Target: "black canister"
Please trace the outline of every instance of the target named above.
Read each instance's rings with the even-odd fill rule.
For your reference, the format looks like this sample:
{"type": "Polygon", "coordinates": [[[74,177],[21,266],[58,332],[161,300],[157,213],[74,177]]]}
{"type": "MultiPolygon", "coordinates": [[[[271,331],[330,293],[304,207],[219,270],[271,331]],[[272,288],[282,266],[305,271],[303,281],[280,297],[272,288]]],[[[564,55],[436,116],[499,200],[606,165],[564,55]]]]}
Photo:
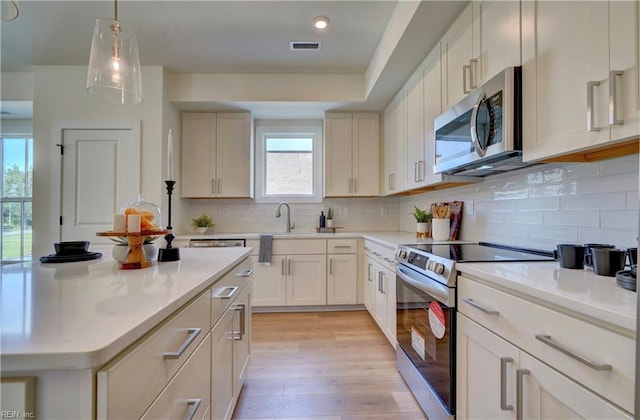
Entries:
{"type": "Polygon", "coordinates": [[[324,228],[326,225],[326,216],[325,216],[323,211],[321,211],[321,214],[319,218],[319,226],[320,228],[324,228]]]}

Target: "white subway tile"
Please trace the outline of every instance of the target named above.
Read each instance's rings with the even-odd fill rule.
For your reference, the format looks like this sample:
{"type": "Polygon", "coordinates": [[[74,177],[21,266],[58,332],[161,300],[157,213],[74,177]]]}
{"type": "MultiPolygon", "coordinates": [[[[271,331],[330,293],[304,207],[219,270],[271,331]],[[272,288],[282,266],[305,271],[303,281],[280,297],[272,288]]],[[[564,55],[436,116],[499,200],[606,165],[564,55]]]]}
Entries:
{"type": "Polygon", "coordinates": [[[618,192],[616,193],[609,193],[569,196],[560,198],[561,209],[569,211],[574,210],[622,210],[626,208],[626,194],[623,192],[618,192]]]}
{"type": "Polygon", "coordinates": [[[639,215],[637,210],[627,210],[625,211],[602,211],[600,214],[600,227],[606,229],[629,229],[637,231],[638,225],[638,219],[639,215]]]}
{"type": "Polygon", "coordinates": [[[614,244],[619,247],[635,247],[638,243],[637,239],[638,235],[638,230],[628,229],[630,230],[597,229],[579,228],[579,243],[609,243],[614,244]]]}
{"type": "Polygon", "coordinates": [[[572,195],[577,194],[578,188],[578,184],[576,180],[564,182],[536,185],[529,187],[528,196],[533,199],[534,198],[552,197],[561,196],[572,195]]]}
{"type": "Polygon", "coordinates": [[[578,180],[578,194],[589,194],[604,193],[619,192],[638,191],[638,178],[637,174],[624,173],[626,174],[613,175],[596,178],[578,180]]]}
{"type": "Polygon", "coordinates": [[[560,201],[559,197],[547,197],[545,198],[542,197],[538,198],[531,198],[517,201],[517,211],[551,211],[560,209],[560,201]]]}
{"type": "Polygon", "coordinates": [[[516,224],[543,225],[543,212],[537,212],[531,211],[529,212],[505,212],[505,223],[510,224],[516,224]]]}
{"type": "Polygon", "coordinates": [[[543,240],[563,242],[576,242],[578,239],[578,227],[563,227],[529,226],[528,238],[539,240],[543,240]]]}
{"type": "Polygon", "coordinates": [[[544,224],[547,225],[573,226],[594,227],[600,227],[600,219],[598,211],[561,211],[559,212],[544,212],[544,224]]]}
{"type": "Polygon", "coordinates": [[[626,195],[626,208],[629,209],[639,209],[640,207],[640,198],[638,192],[628,192],[626,195]]]}
{"type": "Polygon", "coordinates": [[[601,176],[626,173],[633,173],[637,176],[639,168],[639,154],[635,154],[615,159],[605,160],[598,162],[600,168],[600,172],[601,176]]]}

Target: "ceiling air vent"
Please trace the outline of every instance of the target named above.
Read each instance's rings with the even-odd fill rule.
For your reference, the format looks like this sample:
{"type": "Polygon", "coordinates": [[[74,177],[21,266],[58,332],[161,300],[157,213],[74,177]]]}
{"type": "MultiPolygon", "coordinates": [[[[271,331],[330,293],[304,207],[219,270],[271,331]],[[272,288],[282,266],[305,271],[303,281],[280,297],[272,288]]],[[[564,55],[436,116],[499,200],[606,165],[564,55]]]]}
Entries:
{"type": "Polygon", "coordinates": [[[319,51],[321,48],[321,42],[317,41],[289,41],[290,51],[319,51]]]}

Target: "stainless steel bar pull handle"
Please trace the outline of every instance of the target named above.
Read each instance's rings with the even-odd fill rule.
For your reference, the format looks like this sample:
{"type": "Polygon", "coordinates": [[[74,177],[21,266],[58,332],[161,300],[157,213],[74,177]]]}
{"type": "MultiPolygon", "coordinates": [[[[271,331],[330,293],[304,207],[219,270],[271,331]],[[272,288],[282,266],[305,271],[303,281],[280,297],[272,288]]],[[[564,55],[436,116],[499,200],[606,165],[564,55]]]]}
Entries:
{"type": "Polygon", "coordinates": [[[329,274],[332,275],[333,275],[333,258],[330,258],[329,263],[329,274]]]}
{"type": "Polygon", "coordinates": [[[216,193],[216,181],[217,180],[213,179],[211,181],[211,192],[214,196],[216,193]]]}
{"type": "Polygon", "coordinates": [[[252,269],[246,269],[241,272],[235,275],[238,277],[249,277],[252,275],[253,271],[252,269]]]}
{"type": "Polygon", "coordinates": [[[419,182],[419,163],[417,160],[414,164],[414,182],[419,182]]]}
{"type": "Polygon", "coordinates": [[[222,290],[224,290],[228,292],[225,294],[220,293],[214,294],[214,296],[212,297],[223,299],[229,299],[237,292],[238,288],[239,287],[226,287],[222,290]]]}
{"type": "Polygon", "coordinates": [[[217,179],[217,194],[221,194],[221,179],[217,179]]]}
{"type": "Polygon", "coordinates": [[[624,120],[618,118],[617,91],[617,78],[622,76],[624,72],[619,70],[612,70],[609,74],[609,125],[624,125],[624,120]]]}
{"type": "Polygon", "coordinates": [[[489,315],[499,315],[499,311],[495,310],[489,309],[469,298],[464,298],[463,301],[464,302],[489,315]]]}
{"type": "Polygon", "coordinates": [[[372,274],[371,275],[372,264],[370,263],[368,263],[368,281],[373,281],[372,274]]]}
{"type": "Polygon", "coordinates": [[[282,259],[281,262],[281,272],[282,276],[286,275],[285,268],[285,259],[282,259]]]}
{"type": "Polygon", "coordinates": [[[291,275],[292,274],[291,263],[291,259],[288,259],[288,275],[291,275]]]}
{"type": "Polygon", "coordinates": [[[463,70],[462,74],[463,80],[463,93],[465,94],[470,93],[470,91],[467,86],[467,70],[469,73],[469,78],[471,77],[470,74],[471,73],[470,69],[470,65],[463,65],[463,70]]]}
{"type": "Polygon", "coordinates": [[[506,402],[507,386],[507,374],[506,370],[508,363],[513,363],[513,358],[509,357],[501,357],[500,360],[500,407],[502,411],[512,411],[514,407],[506,402]]]}
{"type": "Polygon", "coordinates": [[[233,340],[238,341],[242,340],[242,339],[245,334],[245,305],[243,304],[239,304],[233,307],[234,310],[239,312],[240,319],[239,324],[239,331],[234,331],[233,338],[233,340]]]}
{"type": "Polygon", "coordinates": [[[425,161],[421,160],[419,161],[418,162],[418,181],[423,181],[425,177],[425,161]]]}
{"type": "Polygon", "coordinates": [[[201,328],[190,328],[186,330],[188,334],[186,339],[175,352],[165,352],[163,356],[165,360],[166,359],[178,359],[183,353],[186,349],[195,339],[199,334],[201,332],[201,328]]]}
{"type": "Polygon", "coordinates": [[[478,59],[471,59],[469,60],[470,64],[469,66],[470,70],[470,87],[471,89],[475,89],[478,87],[477,68],[478,59]]]}
{"type": "Polygon", "coordinates": [[[523,386],[524,376],[530,374],[530,371],[527,369],[517,369],[516,372],[516,420],[523,420],[523,386]]]}
{"type": "Polygon", "coordinates": [[[381,290],[379,291],[383,294],[386,294],[385,287],[385,281],[386,275],[384,272],[380,272],[381,276],[381,290]]]}
{"type": "Polygon", "coordinates": [[[352,247],[349,245],[337,245],[333,247],[336,249],[349,249],[352,247]]]}
{"type": "Polygon", "coordinates": [[[600,81],[589,81],[587,84],[587,132],[596,132],[600,131],[600,128],[595,126],[594,119],[595,119],[594,108],[594,89],[600,85],[600,81]]]}
{"type": "Polygon", "coordinates": [[[186,401],[189,408],[186,417],[187,420],[192,420],[194,417],[201,403],[201,399],[190,399],[186,401]]]}
{"type": "Polygon", "coordinates": [[[599,363],[589,360],[582,356],[581,356],[552,340],[551,336],[539,334],[535,336],[536,339],[570,357],[595,370],[600,371],[612,371],[612,365],[608,364],[599,363]]]}

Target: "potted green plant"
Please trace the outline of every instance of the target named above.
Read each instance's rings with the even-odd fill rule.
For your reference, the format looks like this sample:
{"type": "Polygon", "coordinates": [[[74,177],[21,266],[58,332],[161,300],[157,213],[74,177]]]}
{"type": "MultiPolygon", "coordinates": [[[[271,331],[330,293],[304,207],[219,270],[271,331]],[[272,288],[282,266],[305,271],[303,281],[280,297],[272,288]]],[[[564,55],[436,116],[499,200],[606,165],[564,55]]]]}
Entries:
{"type": "Polygon", "coordinates": [[[413,215],[416,220],[417,225],[416,230],[416,237],[419,238],[425,237],[425,238],[430,236],[430,231],[429,226],[433,217],[433,215],[425,210],[423,210],[414,205],[414,211],[409,214],[413,215]]]}
{"type": "Polygon", "coordinates": [[[207,229],[215,227],[215,223],[214,223],[212,218],[204,214],[203,214],[193,219],[191,225],[197,233],[206,233],[207,229]]]}
{"type": "Polygon", "coordinates": [[[329,207],[327,211],[326,220],[326,227],[330,227],[329,228],[333,227],[333,219],[334,213],[332,207],[329,207]]]}

